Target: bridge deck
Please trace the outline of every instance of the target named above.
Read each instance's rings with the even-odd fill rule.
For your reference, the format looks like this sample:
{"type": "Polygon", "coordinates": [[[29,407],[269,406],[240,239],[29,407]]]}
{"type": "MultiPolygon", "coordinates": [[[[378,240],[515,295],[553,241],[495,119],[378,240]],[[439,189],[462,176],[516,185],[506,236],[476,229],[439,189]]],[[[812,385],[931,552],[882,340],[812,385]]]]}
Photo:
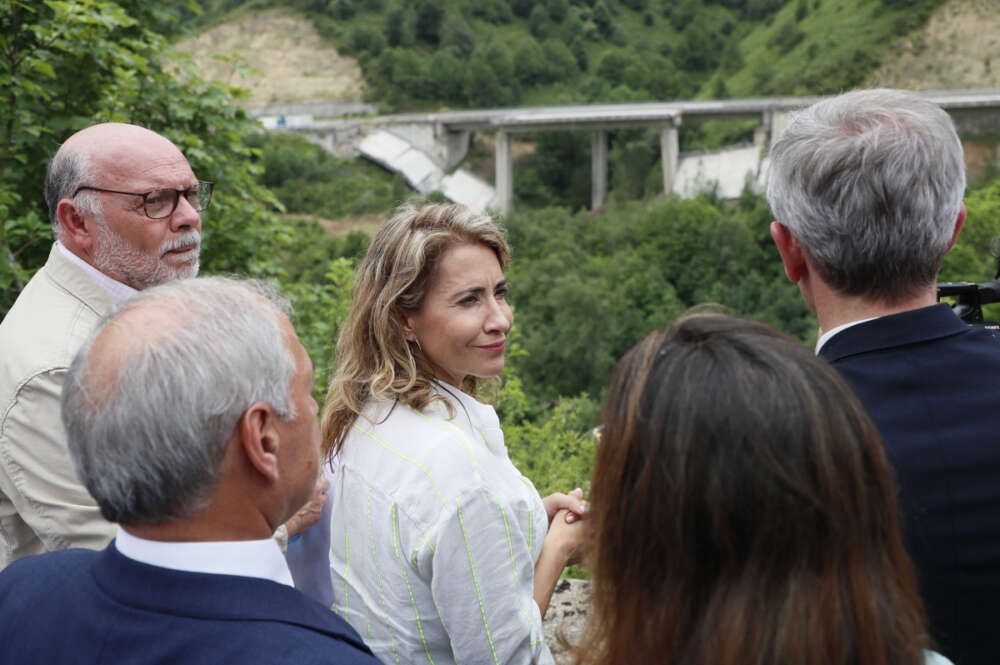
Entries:
{"type": "MultiPolygon", "coordinates": [[[[503,108],[386,115],[377,118],[378,124],[393,124],[426,123],[439,124],[452,131],[473,130],[492,130],[527,131],[531,129],[548,129],[571,128],[590,129],[597,125],[605,127],[644,124],[657,125],[672,124],[678,117],[694,116],[706,119],[736,118],[757,119],[766,111],[786,111],[807,106],[823,98],[818,96],[806,97],[772,97],[717,100],[701,100],[585,105],[503,108]]],[[[929,91],[917,93],[935,102],[947,110],[1000,107],[1000,89],[929,91]]]]}

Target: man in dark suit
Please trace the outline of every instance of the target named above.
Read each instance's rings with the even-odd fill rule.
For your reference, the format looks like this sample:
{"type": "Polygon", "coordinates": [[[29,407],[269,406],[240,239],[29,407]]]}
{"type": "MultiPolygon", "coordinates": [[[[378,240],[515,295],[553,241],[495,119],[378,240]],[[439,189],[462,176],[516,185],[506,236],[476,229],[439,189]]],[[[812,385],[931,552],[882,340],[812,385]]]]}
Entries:
{"type": "Polygon", "coordinates": [[[120,525],[114,541],[103,551],[72,549],[23,558],[0,573],[0,663],[202,663],[377,664],[357,633],[331,611],[292,588],[292,577],[272,533],[310,499],[319,470],[319,434],[311,363],[286,314],[287,301],[259,284],[216,278],[182,280],[145,290],[99,326],[72,362],[62,394],[62,417],[75,470],[107,519],[120,525]]]}
{"type": "Polygon", "coordinates": [[[890,90],[853,92],[819,102],[796,116],[771,152],[767,196],[776,219],[770,229],[787,273],[819,320],[818,352],[837,368],[857,392],[879,428],[901,487],[901,503],[910,553],[915,561],[936,648],[959,665],[994,665],[1000,656],[1000,633],[996,626],[1000,611],[1000,340],[986,330],[965,325],[945,304],[936,304],[937,273],[965,221],[965,169],[962,147],[950,118],[940,107],[913,94],[890,90]]]}

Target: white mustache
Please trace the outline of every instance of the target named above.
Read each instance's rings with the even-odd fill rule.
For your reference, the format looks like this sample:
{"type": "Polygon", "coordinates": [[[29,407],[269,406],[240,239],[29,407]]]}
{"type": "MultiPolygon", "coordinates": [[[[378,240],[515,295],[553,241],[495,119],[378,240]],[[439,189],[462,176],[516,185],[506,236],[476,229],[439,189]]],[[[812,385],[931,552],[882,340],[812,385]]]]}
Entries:
{"type": "Polygon", "coordinates": [[[173,240],[168,242],[160,248],[160,254],[161,258],[168,252],[192,245],[195,245],[195,251],[200,253],[201,235],[199,231],[193,230],[185,233],[173,240]]]}

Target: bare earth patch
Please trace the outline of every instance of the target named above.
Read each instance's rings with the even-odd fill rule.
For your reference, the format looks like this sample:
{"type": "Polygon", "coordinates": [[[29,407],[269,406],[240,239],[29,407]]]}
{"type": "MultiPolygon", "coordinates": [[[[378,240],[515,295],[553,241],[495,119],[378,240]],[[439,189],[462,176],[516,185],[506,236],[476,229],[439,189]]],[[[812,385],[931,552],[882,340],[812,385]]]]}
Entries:
{"type": "Polygon", "coordinates": [[[361,101],[364,83],[359,65],[353,58],[342,56],[318,34],[308,20],[281,14],[264,13],[242,17],[209,30],[196,37],[184,40],[176,45],[177,50],[190,54],[198,65],[204,78],[248,88],[252,95],[241,103],[250,109],[280,102],[291,103],[313,101],[361,101]],[[263,76],[244,76],[238,72],[236,64],[218,60],[217,55],[243,62],[260,71],[263,76]]]}
{"type": "Polygon", "coordinates": [[[317,222],[324,230],[327,235],[334,236],[344,235],[353,230],[361,230],[373,238],[388,218],[388,210],[386,214],[373,213],[350,217],[331,219],[305,214],[294,213],[282,216],[291,219],[304,219],[317,222]]]}
{"type": "Polygon", "coordinates": [[[1000,86],[1000,17],[997,0],[951,0],[932,15],[924,29],[918,33],[899,40],[890,47],[884,57],[884,64],[869,77],[868,85],[923,90],[974,88],[990,88],[1000,86]]]}

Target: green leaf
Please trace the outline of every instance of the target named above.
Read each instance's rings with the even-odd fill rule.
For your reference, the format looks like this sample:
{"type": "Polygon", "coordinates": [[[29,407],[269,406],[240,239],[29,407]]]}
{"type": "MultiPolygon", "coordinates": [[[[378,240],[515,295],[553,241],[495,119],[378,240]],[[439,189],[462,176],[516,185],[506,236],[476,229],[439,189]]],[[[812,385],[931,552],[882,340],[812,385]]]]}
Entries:
{"type": "Polygon", "coordinates": [[[53,66],[49,62],[39,60],[32,63],[33,69],[38,72],[49,78],[54,79],[56,78],[56,72],[53,66]]]}

